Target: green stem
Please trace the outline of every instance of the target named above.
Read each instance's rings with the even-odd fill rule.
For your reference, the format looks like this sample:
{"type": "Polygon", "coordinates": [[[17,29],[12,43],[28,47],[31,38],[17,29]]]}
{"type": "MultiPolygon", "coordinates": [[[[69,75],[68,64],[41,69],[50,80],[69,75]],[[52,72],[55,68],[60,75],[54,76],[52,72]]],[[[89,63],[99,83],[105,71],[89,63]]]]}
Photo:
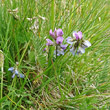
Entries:
{"type": "MultiPolygon", "coordinates": [[[[3,95],[3,67],[1,67],[2,76],[1,77],[1,95],[0,99],[2,99],[3,95]]],[[[2,104],[1,102],[0,107],[2,110],[2,104]]]]}
{"type": "Polygon", "coordinates": [[[56,60],[57,58],[57,52],[58,46],[56,44],[56,60]]]}

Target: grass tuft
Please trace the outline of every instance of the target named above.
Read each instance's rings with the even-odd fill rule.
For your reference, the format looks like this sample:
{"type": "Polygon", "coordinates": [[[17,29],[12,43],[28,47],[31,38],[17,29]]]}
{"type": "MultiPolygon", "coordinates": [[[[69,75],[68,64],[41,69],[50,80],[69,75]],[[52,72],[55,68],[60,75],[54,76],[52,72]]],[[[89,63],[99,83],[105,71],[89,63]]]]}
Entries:
{"type": "MultiPolygon", "coordinates": [[[[7,0],[9,1],[2,0],[0,3],[0,68],[1,66],[1,61],[3,61],[1,50],[2,50],[4,57],[4,62],[0,71],[0,100],[1,106],[0,110],[21,110],[19,109],[28,110],[58,110],[100,110],[108,110],[110,107],[110,70],[110,43],[109,45],[110,37],[110,21],[109,19],[110,15],[109,0],[70,0],[29,0],[28,2],[25,0],[7,0]],[[61,28],[64,33],[63,37],[65,39],[69,36],[71,36],[73,31],[82,31],[84,39],[91,41],[92,46],[86,49],[85,53],[81,55],[77,55],[73,56],[71,53],[67,53],[63,56],[57,57],[57,60],[53,56],[53,47],[50,48],[50,53],[48,56],[43,50],[45,47],[47,37],[48,38],[52,39],[49,34],[50,29],[54,30],[55,29],[61,28]],[[8,71],[8,67],[16,67],[17,62],[19,63],[18,67],[19,71],[25,75],[25,79],[18,78],[16,77],[12,79],[12,73],[8,71]]],[[[66,44],[66,39],[63,43],[66,44]]]]}

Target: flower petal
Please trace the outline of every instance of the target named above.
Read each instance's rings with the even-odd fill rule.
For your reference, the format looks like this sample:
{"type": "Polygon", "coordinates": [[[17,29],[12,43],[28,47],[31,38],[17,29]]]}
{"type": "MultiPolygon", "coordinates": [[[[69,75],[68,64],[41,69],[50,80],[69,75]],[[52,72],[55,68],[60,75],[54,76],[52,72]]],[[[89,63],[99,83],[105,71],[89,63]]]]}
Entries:
{"type": "Polygon", "coordinates": [[[13,79],[15,76],[15,74],[13,74],[12,77],[13,79]]]}
{"type": "Polygon", "coordinates": [[[91,44],[88,40],[84,40],[83,45],[87,47],[86,48],[91,46],[91,44]]]}
{"type": "Polygon", "coordinates": [[[80,41],[82,38],[82,32],[80,31],[76,34],[78,34],[80,41]]]}
{"type": "Polygon", "coordinates": [[[46,51],[46,48],[44,48],[43,51],[46,51]]]}
{"type": "Polygon", "coordinates": [[[70,50],[70,51],[73,55],[74,56],[76,52],[76,50],[73,46],[70,50]]]}
{"type": "Polygon", "coordinates": [[[79,47],[77,52],[82,54],[85,53],[85,49],[81,47],[79,47]]]}
{"type": "Polygon", "coordinates": [[[79,36],[76,32],[75,34],[76,40],[80,39],[79,38],[79,36]]]}
{"type": "Polygon", "coordinates": [[[55,34],[56,33],[52,32],[52,28],[49,32],[50,36],[54,38],[55,40],[55,34]]]}
{"type": "Polygon", "coordinates": [[[26,77],[23,75],[25,74],[20,73],[19,72],[19,77],[22,78],[26,77]]]}
{"type": "Polygon", "coordinates": [[[62,37],[63,36],[63,32],[62,29],[57,29],[57,37],[62,37]]]}
{"type": "Polygon", "coordinates": [[[11,67],[7,70],[13,72],[14,71],[14,67],[11,67]]]}
{"type": "Polygon", "coordinates": [[[78,33],[75,31],[73,31],[73,38],[75,38],[76,39],[75,33],[76,34],[78,33]]]}
{"type": "Polygon", "coordinates": [[[66,42],[68,42],[66,43],[73,44],[73,38],[69,37],[66,39],[66,42]]]}
{"type": "Polygon", "coordinates": [[[15,74],[18,75],[19,71],[18,73],[18,70],[15,70],[15,74]]]}
{"type": "Polygon", "coordinates": [[[68,45],[67,44],[63,45],[62,44],[60,45],[63,50],[65,50],[68,45]]]}
{"type": "Polygon", "coordinates": [[[63,37],[57,37],[56,42],[58,44],[62,44],[62,43],[64,39],[63,37]]]}
{"type": "Polygon", "coordinates": [[[82,37],[82,32],[80,30],[79,32],[73,31],[73,37],[77,39],[76,40],[80,39],[81,41],[82,37]]]}
{"type": "Polygon", "coordinates": [[[64,52],[62,48],[61,50],[57,50],[57,56],[64,55],[64,52]]]}
{"type": "Polygon", "coordinates": [[[46,45],[49,46],[54,44],[50,39],[46,39],[47,43],[46,45]]]}

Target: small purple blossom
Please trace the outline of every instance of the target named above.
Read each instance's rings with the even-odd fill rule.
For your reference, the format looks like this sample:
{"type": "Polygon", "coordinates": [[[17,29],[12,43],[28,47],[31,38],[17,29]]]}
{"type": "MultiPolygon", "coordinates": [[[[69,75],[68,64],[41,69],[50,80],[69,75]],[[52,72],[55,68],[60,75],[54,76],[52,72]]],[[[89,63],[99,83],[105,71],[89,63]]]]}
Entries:
{"type": "Polygon", "coordinates": [[[19,72],[19,77],[22,78],[26,77],[23,75],[25,74],[20,73],[19,72]]]}
{"type": "Polygon", "coordinates": [[[71,45],[70,47],[72,47],[70,50],[70,51],[73,55],[77,54],[77,55],[85,53],[85,48],[87,48],[91,46],[91,43],[89,41],[85,40],[77,47],[71,45]]]}
{"type": "Polygon", "coordinates": [[[45,45],[50,46],[54,44],[50,39],[46,39],[47,43],[47,44],[45,45]]]}
{"type": "MultiPolygon", "coordinates": [[[[62,49],[60,45],[58,46],[57,47],[57,51],[56,49],[57,53],[57,56],[64,55],[65,51],[64,53],[64,49],[62,49]]],[[[56,55],[56,52],[55,53],[56,55]]]]}
{"type": "Polygon", "coordinates": [[[82,32],[80,31],[78,32],[74,31],[73,33],[73,37],[69,37],[66,39],[67,43],[71,44],[70,47],[70,51],[73,55],[78,54],[78,55],[81,54],[85,53],[85,48],[87,48],[91,46],[91,44],[88,40],[84,40],[82,37],[82,32]]]}
{"type": "Polygon", "coordinates": [[[63,36],[63,32],[62,29],[57,29],[55,28],[54,32],[52,32],[52,28],[49,32],[50,36],[55,40],[58,38],[56,37],[62,37],[63,36]]]}
{"type": "Polygon", "coordinates": [[[73,37],[75,37],[77,41],[78,39],[81,40],[82,38],[82,32],[80,31],[78,32],[74,31],[73,33],[73,37]]]}
{"type": "Polygon", "coordinates": [[[62,37],[63,36],[63,32],[62,29],[57,29],[57,34],[56,32],[57,36],[58,37],[62,37]]]}
{"type": "Polygon", "coordinates": [[[13,79],[15,76],[15,74],[13,74],[12,77],[13,79]]]}
{"type": "Polygon", "coordinates": [[[54,52],[55,56],[57,52],[57,56],[64,55],[65,54],[65,50],[67,48],[68,45],[66,44],[65,45],[62,45],[63,44],[57,46],[57,50],[54,52]],[[56,52],[56,51],[58,51],[56,52]]]}
{"type": "Polygon", "coordinates": [[[85,53],[85,48],[84,48],[80,46],[77,51],[77,54],[81,54],[85,53]]]}
{"type": "Polygon", "coordinates": [[[62,44],[60,45],[63,50],[65,50],[66,49],[68,45],[67,44],[63,45],[62,44]]]}
{"type": "Polygon", "coordinates": [[[50,36],[54,39],[56,39],[55,36],[55,32],[52,32],[52,28],[49,32],[50,36]]]}
{"type": "Polygon", "coordinates": [[[64,55],[64,53],[63,49],[59,49],[61,50],[57,50],[57,56],[64,55]]]}
{"type": "Polygon", "coordinates": [[[73,55],[74,56],[77,50],[73,47],[70,49],[70,51],[73,55]]]}
{"type": "Polygon", "coordinates": [[[62,43],[64,39],[63,37],[57,37],[56,42],[58,44],[62,44],[62,43]]]}
{"type": "Polygon", "coordinates": [[[46,48],[44,48],[43,51],[46,51],[46,48]]]}
{"type": "Polygon", "coordinates": [[[8,71],[13,72],[14,71],[14,67],[10,67],[8,70],[8,71]]]}
{"type": "Polygon", "coordinates": [[[73,57],[76,53],[77,55],[85,53],[85,49],[81,47],[75,48],[76,47],[72,47],[70,50],[70,51],[73,55],[73,57]]]}
{"type": "Polygon", "coordinates": [[[11,67],[7,70],[10,71],[12,74],[13,72],[12,78],[16,77],[14,76],[17,75],[17,77],[24,78],[25,77],[24,74],[18,72],[18,70],[13,67],[11,67]]]}

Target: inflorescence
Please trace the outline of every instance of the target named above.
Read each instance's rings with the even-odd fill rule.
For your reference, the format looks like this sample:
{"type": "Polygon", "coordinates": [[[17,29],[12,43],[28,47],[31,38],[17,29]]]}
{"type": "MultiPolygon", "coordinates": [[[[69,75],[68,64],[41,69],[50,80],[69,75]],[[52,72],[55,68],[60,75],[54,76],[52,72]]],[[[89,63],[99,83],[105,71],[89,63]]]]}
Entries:
{"type": "MultiPolygon", "coordinates": [[[[55,46],[55,50],[54,54],[58,55],[56,56],[64,55],[67,49],[68,49],[67,46],[69,46],[69,49],[72,54],[74,55],[78,54],[77,55],[85,53],[85,49],[91,46],[91,44],[88,40],[84,40],[82,32],[80,30],[79,32],[73,31],[72,37],[70,37],[66,38],[66,42],[69,43],[64,45],[63,42],[64,41],[63,34],[64,34],[62,30],[63,29],[55,29],[53,33],[51,29],[50,32],[49,31],[51,37],[55,40],[53,41],[49,39],[46,39],[47,43],[46,44],[47,47],[51,46],[55,46]]],[[[46,48],[43,50],[45,51],[48,49],[46,48]]]]}
{"type": "Polygon", "coordinates": [[[12,78],[16,77],[15,76],[15,75],[20,78],[24,78],[25,77],[24,74],[20,73],[16,68],[12,67],[11,67],[7,70],[10,71],[12,74],[13,72],[12,78]]]}

